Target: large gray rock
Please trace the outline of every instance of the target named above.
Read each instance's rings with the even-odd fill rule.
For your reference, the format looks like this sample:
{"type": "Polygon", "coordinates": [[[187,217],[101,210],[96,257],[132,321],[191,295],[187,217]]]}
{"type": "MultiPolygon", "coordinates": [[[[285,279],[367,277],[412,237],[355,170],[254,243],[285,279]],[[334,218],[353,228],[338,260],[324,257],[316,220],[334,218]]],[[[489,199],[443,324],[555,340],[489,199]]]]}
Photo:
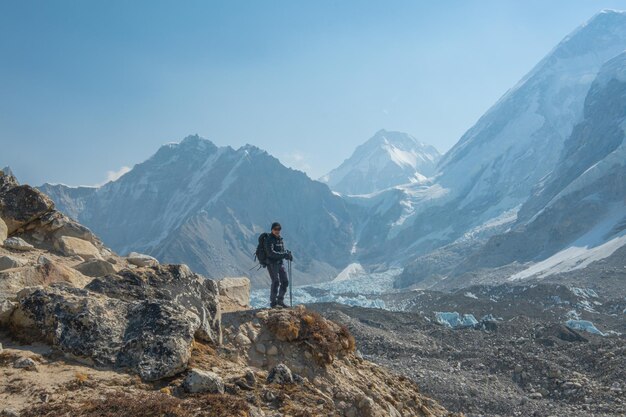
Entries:
{"type": "Polygon", "coordinates": [[[196,369],[192,369],[183,382],[183,386],[184,390],[190,393],[199,393],[224,394],[224,383],[221,377],[212,372],[196,369]]]}
{"type": "Polygon", "coordinates": [[[136,266],[143,267],[155,266],[159,264],[157,259],[148,255],[142,254],[135,252],[131,252],[127,257],[127,261],[131,264],[136,266]]]}
{"type": "Polygon", "coordinates": [[[220,295],[244,307],[250,306],[250,281],[247,277],[233,278],[228,278],[224,278],[218,281],[218,284],[220,295]]]}
{"type": "Polygon", "coordinates": [[[272,383],[276,383],[281,385],[290,384],[294,383],[294,378],[292,373],[290,369],[286,365],[281,363],[274,367],[269,373],[267,378],[267,382],[272,383]]]}
{"type": "Polygon", "coordinates": [[[27,260],[16,257],[14,256],[7,255],[3,256],[0,256],[0,272],[9,269],[16,268],[24,266],[28,264],[27,260]]]}
{"type": "Polygon", "coordinates": [[[0,215],[7,227],[8,236],[10,235],[29,223],[37,219],[45,214],[54,210],[54,204],[50,198],[38,190],[27,185],[19,185],[16,180],[12,175],[2,175],[0,178],[0,215]]]}
{"type": "Polygon", "coordinates": [[[72,256],[77,255],[86,260],[93,259],[102,259],[99,249],[90,242],[79,238],[68,236],[62,236],[55,241],[55,248],[63,254],[67,256],[72,256]]]}
{"type": "Polygon", "coordinates": [[[159,265],[151,267],[131,269],[125,269],[116,274],[94,279],[86,288],[92,291],[118,299],[129,301],[146,300],[169,300],[183,307],[198,317],[201,324],[197,330],[196,337],[217,344],[221,343],[221,316],[217,283],[192,272],[186,265],[159,265]]]}
{"type": "Polygon", "coordinates": [[[115,274],[117,272],[114,267],[111,263],[104,260],[93,259],[84,262],[74,267],[74,268],[80,272],[84,275],[92,277],[100,277],[111,274],[115,274]]]}
{"type": "Polygon", "coordinates": [[[34,249],[34,246],[30,244],[23,239],[18,237],[10,237],[5,240],[3,244],[5,248],[11,249],[19,251],[29,251],[34,249]]]}
{"type": "Polygon", "coordinates": [[[98,366],[111,366],[135,371],[145,380],[150,381],[173,376],[185,369],[189,360],[194,333],[201,326],[197,316],[171,301],[164,300],[152,301],[127,301],[64,285],[55,284],[47,288],[28,289],[18,293],[18,305],[11,317],[11,325],[24,337],[42,340],[79,360],[98,366]]]}

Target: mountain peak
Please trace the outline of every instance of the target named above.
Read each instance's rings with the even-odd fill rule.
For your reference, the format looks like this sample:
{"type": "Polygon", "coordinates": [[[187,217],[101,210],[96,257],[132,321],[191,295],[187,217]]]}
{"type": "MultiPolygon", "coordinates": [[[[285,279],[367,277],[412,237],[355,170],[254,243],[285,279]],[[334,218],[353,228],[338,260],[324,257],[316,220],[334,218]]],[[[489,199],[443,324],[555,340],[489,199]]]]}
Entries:
{"type": "Polygon", "coordinates": [[[427,147],[435,149],[434,147],[425,144],[417,139],[413,136],[407,133],[398,131],[390,131],[383,129],[381,129],[374,134],[364,145],[371,144],[389,144],[406,149],[410,149],[416,146],[425,148],[427,147]]]}
{"type": "Polygon", "coordinates": [[[435,167],[440,157],[439,152],[433,147],[423,143],[407,133],[382,129],[363,144],[357,147],[352,155],[339,166],[321,179],[336,191],[347,194],[367,194],[397,185],[424,180],[434,173],[435,167]]]}
{"type": "Polygon", "coordinates": [[[216,147],[216,145],[211,141],[202,137],[197,134],[189,135],[184,138],[179,144],[179,146],[184,147],[204,148],[211,147],[216,147]]]}

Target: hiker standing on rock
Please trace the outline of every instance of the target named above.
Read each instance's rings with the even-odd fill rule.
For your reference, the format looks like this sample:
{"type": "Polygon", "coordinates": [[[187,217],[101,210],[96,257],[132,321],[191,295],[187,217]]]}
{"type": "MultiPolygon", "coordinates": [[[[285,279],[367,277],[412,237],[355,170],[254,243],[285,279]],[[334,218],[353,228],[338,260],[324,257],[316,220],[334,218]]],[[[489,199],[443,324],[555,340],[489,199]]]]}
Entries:
{"type": "Polygon", "coordinates": [[[271,233],[267,234],[265,238],[264,245],[266,259],[265,261],[271,281],[270,304],[271,308],[278,307],[283,308],[287,307],[284,303],[284,298],[289,282],[287,274],[283,265],[283,258],[292,261],[293,257],[290,251],[285,250],[283,240],[281,236],[281,224],[275,221],[271,226],[271,233]]]}

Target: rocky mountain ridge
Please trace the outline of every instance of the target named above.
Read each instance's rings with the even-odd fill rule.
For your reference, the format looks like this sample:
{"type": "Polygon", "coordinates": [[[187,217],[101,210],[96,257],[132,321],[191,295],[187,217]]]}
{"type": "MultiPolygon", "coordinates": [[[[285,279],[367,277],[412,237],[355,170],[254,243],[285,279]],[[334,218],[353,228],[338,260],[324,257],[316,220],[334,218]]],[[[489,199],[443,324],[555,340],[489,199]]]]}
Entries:
{"type": "Polygon", "coordinates": [[[44,185],[40,189],[52,197],[61,211],[69,213],[98,233],[112,248],[121,253],[136,251],[147,253],[165,262],[182,262],[209,277],[248,275],[255,286],[266,286],[269,279],[265,270],[255,270],[253,256],[259,234],[268,229],[270,224],[278,219],[285,225],[284,234],[290,248],[298,257],[294,267],[303,283],[332,279],[349,259],[352,242],[352,222],[345,202],[321,183],[311,180],[303,173],[285,167],[277,160],[258,148],[246,146],[236,150],[229,147],[218,147],[208,140],[195,136],[189,136],[178,144],[169,144],[162,147],[151,157],[117,180],[98,188],[72,188],[60,185],[44,185]],[[321,236],[326,236],[323,246],[319,244],[321,236]],[[297,188],[298,193],[288,192],[297,188]]]}

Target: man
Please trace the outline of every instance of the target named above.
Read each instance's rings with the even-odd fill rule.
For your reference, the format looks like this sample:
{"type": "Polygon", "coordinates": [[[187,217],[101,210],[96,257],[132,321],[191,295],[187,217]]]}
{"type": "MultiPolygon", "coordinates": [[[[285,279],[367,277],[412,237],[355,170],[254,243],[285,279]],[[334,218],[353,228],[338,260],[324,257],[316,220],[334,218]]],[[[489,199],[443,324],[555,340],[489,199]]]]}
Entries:
{"type": "Polygon", "coordinates": [[[285,250],[283,240],[281,236],[281,226],[278,222],[274,222],[271,226],[271,232],[265,240],[265,250],[267,257],[267,267],[271,280],[270,305],[273,308],[277,307],[282,308],[288,307],[284,303],[284,298],[289,282],[283,263],[283,259],[294,260],[290,251],[285,250]]]}

